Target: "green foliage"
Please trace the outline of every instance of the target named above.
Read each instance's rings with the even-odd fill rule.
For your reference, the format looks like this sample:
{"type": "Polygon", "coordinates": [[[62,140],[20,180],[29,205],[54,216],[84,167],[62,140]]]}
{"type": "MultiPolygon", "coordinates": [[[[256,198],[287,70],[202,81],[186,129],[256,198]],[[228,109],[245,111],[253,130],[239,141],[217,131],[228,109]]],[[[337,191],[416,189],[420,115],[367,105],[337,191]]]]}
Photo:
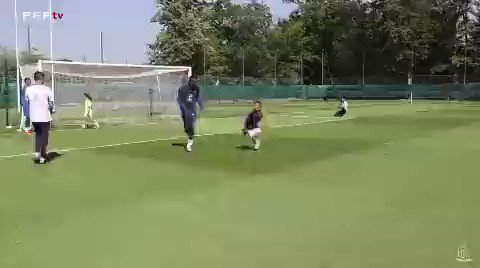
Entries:
{"type": "Polygon", "coordinates": [[[480,61],[480,12],[478,0],[371,0],[312,0],[308,1],[284,0],[289,3],[297,4],[298,8],[286,19],[281,19],[275,22],[268,6],[254,1],[240,5],[227,0],[221,0],[209,5],[200,1],[174,0],[157,0],[158,10],[152,21],[160,25],[160,31],[154,44],[149,45],[150,62],[158,64],[177,64],[194,66],[194,73],[205,73],[215,76],[229,76],[238,77],[242,75],[263,78],[277,77],[300,81],[306,78],[312,83],[318,83],[324,71],[333,76],[359,76],[363,71],[367,75],[402,75],[406,77],[406,73],[461,73],[460,66],[466,62],[469,72],[474,72],[480,61]]]}
{"type": "MultiPolygon", "coordinates": [[[[8,80],[16,80],[16,57],[14,49],[8,49],[0,46],[0,80],[7,74],[8,80]]],[[[38,60],[47,59],[44,55],[40,54],[37,49],[33,48],[32,52],[24,51],[20,51],[19,57],[21,65],[32,64],[38,62],[38,60]]]]}

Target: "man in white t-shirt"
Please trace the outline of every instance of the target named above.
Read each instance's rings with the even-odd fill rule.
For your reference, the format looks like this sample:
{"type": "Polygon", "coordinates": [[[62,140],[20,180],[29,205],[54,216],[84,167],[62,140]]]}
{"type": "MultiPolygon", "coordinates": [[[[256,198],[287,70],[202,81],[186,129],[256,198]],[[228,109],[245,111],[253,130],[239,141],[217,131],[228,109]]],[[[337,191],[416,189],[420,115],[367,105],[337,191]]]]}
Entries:
{"type": "Polygon", "coordinates": [[[53,105],[53,96],[52,89],[44,85],[44,73],[37,71],[34,75],[35,84],[27,88],[25,95],[28,100],[30,109],[30,119],[34,128],[35,134],[35,162],[42,164],[46,163],[48,158],[47,149],[49,137],[50,123],[52,120],[51,112],[53,105]]]}

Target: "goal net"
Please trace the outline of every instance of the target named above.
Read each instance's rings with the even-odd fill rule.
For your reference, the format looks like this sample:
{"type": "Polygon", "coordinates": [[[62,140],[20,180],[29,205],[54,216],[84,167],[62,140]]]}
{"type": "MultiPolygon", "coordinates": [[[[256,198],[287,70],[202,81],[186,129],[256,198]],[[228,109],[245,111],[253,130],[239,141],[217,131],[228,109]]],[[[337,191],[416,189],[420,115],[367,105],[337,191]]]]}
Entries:
{"type": "MultiPolygon", "coordinates": [[[[78,125],[83,123],[85,92],[93,98],[93,116],[99,123],[108,124],[140,124],[150,122],[156,119],[178,117],[178,108],[176,104],[176,92],[185,78],[191,75],[191,68],[180,66],[137,65],[121,64],[112,64],[77,62],[47,61],[39,61],[35,69],[45,72],[46,84],[53,89],[55,106],[57,112],[54,119],[56,124],[67,125],[78,125]]],[[[24,67],[26,73],[21,76],[26,77],[32,72],[31,68],[24,67]]]]}

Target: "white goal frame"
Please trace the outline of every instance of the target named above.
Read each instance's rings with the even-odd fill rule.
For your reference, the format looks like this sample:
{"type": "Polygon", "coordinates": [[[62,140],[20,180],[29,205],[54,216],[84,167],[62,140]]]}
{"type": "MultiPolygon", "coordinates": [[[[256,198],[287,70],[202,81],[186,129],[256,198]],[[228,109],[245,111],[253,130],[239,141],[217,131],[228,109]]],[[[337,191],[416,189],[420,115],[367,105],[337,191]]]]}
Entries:
{"type": "Polygon", "coordinates": [[[125,64],[102,63],[96,62],[76,62],[62,61],[42,60],[37,61],[37,71],[44,71],[43,65],[46,64],[51,65],[52,69],[51,68],[52,79],[51,84],[52,82],[53,98],[55,95],[55,79],[53,79],[55,75],[55,64],[62,65],[73,65],[92,66],[115,67],[124,67],[147,68],[157,70],[164,70],[181,71],[183,70],[188,72],[188,77],[192,77],[192,67],[186,66],[180,66],[158,65],[147,65],[125,64]]]}

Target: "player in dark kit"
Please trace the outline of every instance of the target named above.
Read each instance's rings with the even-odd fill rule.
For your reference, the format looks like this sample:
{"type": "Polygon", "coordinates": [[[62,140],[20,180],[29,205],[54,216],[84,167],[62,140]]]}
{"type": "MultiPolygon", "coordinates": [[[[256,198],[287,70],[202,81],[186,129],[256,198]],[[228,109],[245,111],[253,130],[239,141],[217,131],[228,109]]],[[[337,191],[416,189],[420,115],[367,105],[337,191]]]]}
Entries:
{"type": "Polygon", "coordinates": [[[246,135],[252,140],[253,144],[253,150],[258,151],[260,147],[261,125],[261,121],[263,118],[262,108],[262,104],[259,100],[255,102],[255,107],[252,112],[250,112],[247,116],[245,120],[244,127],[242,130],[243,134],[246,135]]]}
{"type": "Polygon", "coordinates": [[[200,89],[191,76],[188,81],[182,86],[178,89],[177,101],[179,105],[184,126],[185,133],[188,135],[188,141],[186,147],[186,151],[191,152],[192,151],[193,141],[195,133],[195,124],[197,116],[197,104],[203,111],[203,104],[200,95],[200,89]]]}

